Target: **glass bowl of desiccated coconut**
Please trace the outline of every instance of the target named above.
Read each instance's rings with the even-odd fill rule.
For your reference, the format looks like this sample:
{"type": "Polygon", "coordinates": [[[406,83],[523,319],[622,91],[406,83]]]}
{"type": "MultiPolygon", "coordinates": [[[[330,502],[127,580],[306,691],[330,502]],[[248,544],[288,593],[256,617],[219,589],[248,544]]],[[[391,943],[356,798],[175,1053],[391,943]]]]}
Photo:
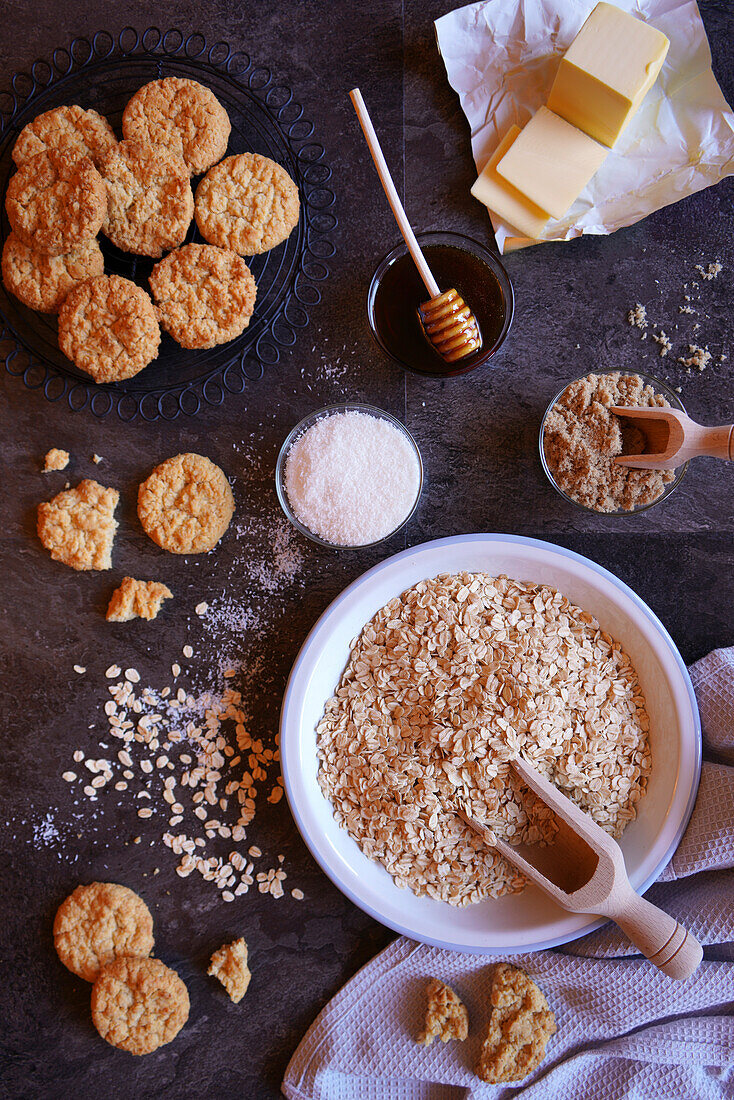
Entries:
{"type": "Polygon", "coordinates": [[[404,527],[417,508],[423,484],[423,465],[417,444],[405,426],[387,412],[369,405],[347,403],[325,407],[313,412],[293,428],[281,447],[275,470],[276,493],[285,516],[299,532],[320,546],[335,549],[364,549],[382,542],[404,527]]]}
{"type": "Polygon", "coordinates": [[[644,438],[639,430],[610,411],[610,406],[643,407],[671,407],[686,412],[680,398],[668,385],[650,376],[634,372],[590,372],[566,384],[549,403],[540,426],[539,441],[540,460],[549,481],[561,497],[583,510],[614,516],[628,516],[642,512],[667,499],[680,483],[688,467],[688,462],[673,470],[636,470],[613,461],[619,454],[642,454],[645,447],[644,438]]]}

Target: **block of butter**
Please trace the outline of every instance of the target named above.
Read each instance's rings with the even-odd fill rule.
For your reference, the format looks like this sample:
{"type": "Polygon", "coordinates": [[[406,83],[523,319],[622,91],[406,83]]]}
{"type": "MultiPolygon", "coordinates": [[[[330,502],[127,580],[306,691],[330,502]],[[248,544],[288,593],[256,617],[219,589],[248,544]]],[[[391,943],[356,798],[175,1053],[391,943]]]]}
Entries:
{"type": "Polygon", "coordinates": [[[515,188],[533,204],[557,219],[563,216],[603,162],[609,150],[545,107],[540,107],[496,164],[496,170],[500,177],[515,188]]]}
{"type": "Polygon", "coordinates": [[[550,214],[533,203],[522,193],[497,173],[496,166],[522,131],[514,124],[505,135],[471,189],[472,195],[484,204],[500,218],[527,237],[536,238],[550,219],[550,214]]]}
{"type": "Polygon", "coordinates": [[[668,52],[669,40],[664,34],[638,18],[610,4],[602,2],[596,5],[562,59],[547,104],[549,109],[599,142],[612,147],[641,104],[643,99],[656,80],[668,52]]]}

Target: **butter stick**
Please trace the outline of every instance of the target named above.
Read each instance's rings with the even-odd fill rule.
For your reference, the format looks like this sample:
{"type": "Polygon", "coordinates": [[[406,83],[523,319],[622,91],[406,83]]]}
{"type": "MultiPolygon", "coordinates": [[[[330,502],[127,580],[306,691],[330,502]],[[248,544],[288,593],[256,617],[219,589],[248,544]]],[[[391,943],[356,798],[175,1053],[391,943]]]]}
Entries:
{"type": "Polygon", "coordinates": [[[541,107],[515,139],[496,167],[499,176],[514,187],[531,202],[556,219],[562,218],[604,160],[609,150],[545,107],[541,107]]]}
{"type": "Polygon", "coordinates": [[[668,51],[670,41],[664,34],[635,16],[605,2],[596,5],[562,59],[547,104],[549,109],[597,141],[612,147],[637,110],[657,78],[668,51]]]}
{"type": "Polygon", "coordinates": [[[472,195],[524,237],[535,238],[539,236],[551,216],[533,203],[515,187],[510,184],[497,173],[496,164],[502,159],[522,130],[513,124],[503,138],[471,189],[472,195]]]}

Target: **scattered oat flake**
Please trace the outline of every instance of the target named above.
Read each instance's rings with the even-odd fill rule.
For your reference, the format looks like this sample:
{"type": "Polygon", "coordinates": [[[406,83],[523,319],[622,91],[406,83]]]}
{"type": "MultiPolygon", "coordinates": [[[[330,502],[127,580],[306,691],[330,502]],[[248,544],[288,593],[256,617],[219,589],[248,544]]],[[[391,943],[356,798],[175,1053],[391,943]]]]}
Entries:
{"type": "Polygon", "coordinates": [[[174,678],[178,677],[181,671],[180,667],[177,663],[173,663],[171,667],[172,674],[174,678]]]}
{"type": "Polygon", "coordinates": [[[103,460],[102,456],[98,455],[96,453],[92,455],[92,460],[96,465],[100,464],[103,460]]]}
{"type": "Polygon", "coordinates": [[[199,616],[205,615],[207,611],[209,606],[207,602],[203,601],[197,605],[195,609],[195,613],[199,616]]]}
{"type": "Polygon", "coordinates": [[[134,668],[130,668],[125,671],[125,679],[131,683],[138,683],[140,680],[140,675],[138,671],[134,668]]]}
{"type": "Polygon", "coordinates": [[[291,896],[296,900],[304,900],[304,895],[303,891],[295,887],[291,892],[291,896]]]}
{"type": "Polygon", "coordinates": [[[110,679],[118,677],[121,673],[121,668],[114,664],[108,667],[105,673],[105,676],[110,679]]]}
{"type": "Polygon", "coordinates": [[[67,782],[72,782],[76,780],[77,776],[75,772],[71,771],[66,771],[62,773],[62,778],[67,782]]]}
{"type": "Polygon", "coordinates": [[[75,664],[73,667],[74,671],[79,674],[83,674],[86,673],[86,667],[78,665],[75,664]]]}
{"type": "Polygon", "coordinates": [[[188,644],[183,647],[182,653],[183,652],[184,657],[189,658],[193,657],[193,649],[191,645],[188,644]]]}

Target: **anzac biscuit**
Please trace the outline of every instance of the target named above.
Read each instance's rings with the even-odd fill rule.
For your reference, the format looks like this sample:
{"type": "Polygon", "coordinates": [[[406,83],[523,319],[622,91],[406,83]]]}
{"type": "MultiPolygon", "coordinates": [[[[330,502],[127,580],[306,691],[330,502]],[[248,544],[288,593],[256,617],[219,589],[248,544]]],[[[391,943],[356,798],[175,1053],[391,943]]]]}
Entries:
{"type": "Polygon", "coordinates": [[[246,942],[242,937],[235,941],[218,949],[212,956],[208,971],[208,975],[217,977],[224,987],[233,1003],[239,1003],[243,997],[249,985],[251,978],[251,973],[247,964],[248,952],[246,942]]]}
{"type": "Polygon", "coordinates": [[[475,1070],[478,1077],[489,1083],[515,1082],[523,1079],[538,1067],[544,1058],[547,1041],[556,1031],[555,1019],[543,993],[524,971],[505,963],[499,963],[493,969],[490,997],[491,1013],[487,1032],[475,1070]]]}
{"type": "Polygon", "coordinates": [[[245,261],[234,252],[208,245],[188,244],[156,264],[150,277],[150,284],[163,328],[184,348],[208,348],[229,341],[240,335],[247,326],[253,313],[257,289],[255,281],[245,261]]]}
{"type": "Polygon", "coordinates": [[[96,164],[116,143],[115,135],[108,121],[94,110],[87,110],[75,105],[54,108],[38,116],[21,131],[12,152],[13,161],[19,166],[37,154],[53,148],[78,158],[87,156],[96,164]]]}
{"type": "Polygon", "coordinates": [[[467,1009],[454,990],[436,978],[431,978],[428,983],[426,991],[428,997],[424,1026],[416,1041],[422,1045],[430,1045],[437,1036],[445,1043],[451,1039],[466,1040],[468,1033],[468,1016],[467,1009]]]}
{"type": "Polygon", "coordinates": [[[124,138],[143,141],[149,144],[166,146],[171,152],[183,159],[191,175],[202,173],[218,161],[226,151],[231,127],[227,113],[210,90],[196,81],[175,77],[170,77],[151,82],[140,89],[128,103],[123,113],[122,126],[124,138]]]}
{"type": "Polygon", "coordinates": [[[94,882],[88,885],[79,885],[58,909],[53,928],[54,944],[61,962],[70,970],[87,981],[94,982],[103,966],[122,956],[148,956],[154,947],[152,915],[142,899],[130,889],[119,884],[94,882]]]}
{"type": "Polygon", "coordinates": [[[269,159],[256,153],[245,153],[228,157],[209,171],[197,188],[195,210],[196,222],[203,237],[211,243],[248,256],[268,251],[286,239],[298,221],[300,208],[298,188],[283,167],[269,159]]]}
{"type": "Polygon", "coordinates": [[[174,1039],[188,1019],[190,1004],[186,986],[177,974],[157,959],[122,957],[114,960],[102,969],[93,986],[91,999],[92,1021],[102,1037],[112,1045],[136,1055],[150,1053],[174,1039]]]}
{"type": "Polygon", "coordinates": [[[192,453],[184,453],[171,458],[160,464],[138,488],[138,516],[144,529],[151,539],[164,549],[177,554],[198,553],[211,550],[221,538],[229,525],[234,511],[234,501],[230,485],[223,471],[206,457],[192,453]]]}
{"type": "Polygon", "coordinates": [[[63,353],[98,383],[112,382],[134,376],[157,357],[160,340],[160,330],[155,308],[146,292],[130,281],[114,274],[88,279],[74,288],[62,303],[59,314],[59,345],[63,353]]]}
{"type": "Polygon", "coordinates": [[[120,497],[117,490],[105,487],[92,480],[85,479],[75,488],[62,491],[49,502],[42,502],[38,508],[37,532],[42,543],[51,554],[52,558],[78,571],[111,569],[111,551],[117,525],[113,515],[120,497]]]}
{"type": "Polygon", "coordinates": [[[11,227],[22,241],[38,251],[54,255],[72,252],[87,244],[96,236],[104,221],[107,207],[107,194],[103,180],[90,159],[51,149],[36,155],[22,165],[10,180],[6,195],[6,207],[11,227]]]}
{"type": "Polygon", "coordinates": [[[106,236],[121,250],[156,258],[182,243],[193,218],[193,197],[188,170],[180,158],[161,147],[155,147],[135,141],[122,141],[108,153],[99,166],[106,185],[108,198],[107,218],[102,228],[106,236]]]}
{"type": "Polygon", "coordinates": [[[58,311],[64,299],[73,287],[83,280],[103,273],[104,265],[103,256],[96,238],[72,252],[53,256],[37,251],[22,241],[15,233],[11,233],[5,243],[2,255],[2,277],[6,289],[28,307],[42,312],[53,313],[58,311]]]}
{"type": "Polygon", "coordinates": [[[151,581],[147,582],[125,577],[110,599],[106,615],[106,621],[125,622],[138,617],[151,620],[156,618],[164,600],[173,596],[171,590],[163,583],[151,581]]]}

